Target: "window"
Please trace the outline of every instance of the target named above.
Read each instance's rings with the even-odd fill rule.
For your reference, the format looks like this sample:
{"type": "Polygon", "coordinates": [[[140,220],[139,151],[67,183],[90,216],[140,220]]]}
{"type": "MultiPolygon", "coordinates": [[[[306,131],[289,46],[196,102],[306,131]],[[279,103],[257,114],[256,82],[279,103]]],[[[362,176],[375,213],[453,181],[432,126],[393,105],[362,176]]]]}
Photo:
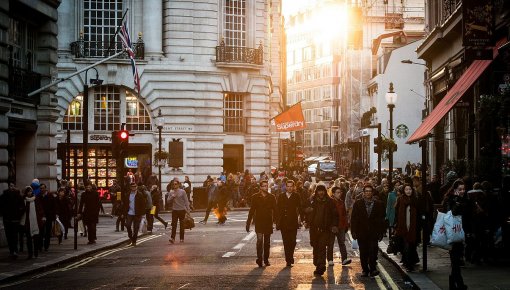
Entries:
{"type": "Polygon", "coordinates": [[[64,116],[63,129],[66,130],[82,130],[83,103],[83,97],[84,96],[80,95],[73,100],[68,108],[66,115],[64,116]]]}
{"type": "Polygon", "coordinates": [[[118,87],[112,86],[100,86],[96,88],[94,94],[94,130],[103,130],[112,131],[120,129],[120,93],[118,87]]]}
{"type": "Polygon", "coordinates": [[[322,121],[326,121],[331,120],[331,107],[323,107],[322,110],[322,121]]]}
{"type": "Polygon", "coordinates": [[[311,132],[309,131],[305,131],[304,134],[304,146],[307,147],[311,147],[311,132]]]}
{"type": "Polygon", "coordinates": [[[314,108],[313,111],[314,122],[320,122],[322,121],[321,108],[314,108]]]}
{"type": "Polygon", "coordinates": [[[9,21],[8,40],[8,44],[12,49],[9,60],[12,62],[12,66],[19,68],[25,69],[31,71],[33,70],[34,56],[36,34],[35,33],[35,29],[24,22],[19,21],[11,18],[9,21]]]}
{"type": "Polygon", "coordinates": [[[148,112],[144,107],[142,103],[138,101],[137,97],[133,95],[130,91],[126,91],[126,126],[127,130],[133,131],[147,130],[151,130],[151,121],[148,112]]]}
{"type": "Polygon", "coordinates": [[[312,122],[312,110],[306,109],[308,110],[304,110],[304,114],[305,122],[308,123],[312,122]]]}
{"type": "Polygon", "coordinates": [[[223,121],[224,128],[224,132],[246,132],[246,126],[245,119],[243,116],[243,105],[244,95],[236,93],[224,93],[224,123],[223,121]]]}
{"type": "Polygon", "coordinates": [[[314,147],[318,147],[321,146],[321,131],[319,130],[317,130],[313,132],[313,145],[314,147]]]}
{"type": "MultiPolygon", "coordinates": [[[[104,57],[110,45],[110,42],[118,27],[122,18],[123,11],[122,0],[109,0],[105,1],[89,0],[83,0],[84,14],[84,41],[90,46],[89,55],[91,57],[104,57]]],[[[114,42],[109,53],[111,55],[122,49],[121,44],[114,37],[114,42]]]]}
{"type": "Polygon", "coordinates": [[[246,0],[226,0],[225,3],[225,21],[224,19],[225,27],[224,32],[225,42],[227,46],[240,47],[246,47],[246,30],[247,32],[246,23],[246,0]]]}
{"type": "Polygon", "coordinates": [[[324,129],[326,130],[323,130],[322,141],[322,146],[330,146],[330,133],[328,129],[324,129]]]}
{"type": "MultiPolygon", "coordinates": [[[[93,115],[93,122],[90,118],[89,120],[93,125],[94,130],[112,131],[120,129],[120,123],[126,123],[126,129],[132,131],[152,131],[151,118],[144,106],[132,92],[128,90],[123,90],[119,87],[106,85],[93,87],[93,92],[89,100],[89,116],[93,115]]],[[[83,95],[78,95],[70,104],[64,117],[63,130],[82,130],[83,104],[83,95]]]]}

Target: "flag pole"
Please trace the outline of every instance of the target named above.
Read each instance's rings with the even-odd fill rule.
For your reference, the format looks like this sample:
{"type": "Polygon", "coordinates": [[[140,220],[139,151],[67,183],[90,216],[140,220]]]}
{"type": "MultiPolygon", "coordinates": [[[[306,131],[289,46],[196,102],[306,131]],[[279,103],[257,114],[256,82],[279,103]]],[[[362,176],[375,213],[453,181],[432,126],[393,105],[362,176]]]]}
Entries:
{"type": "Polygon", "coordinates": [[[34,91],[28,93],[28,97],[30,97],[48,88],[58,84],[69,79],[74,76],[79,74],[89,69],[107,61],[120,55],[124,53],[125,51],[123,50],[109,57],[97,62],[82,69],[64,78],[59,79],[34,91]]]}
{"type": "Polygon", "coordinates": [[[115,33],[110,39],[110,43],[108,49],[106,53],[106,55],[108,55],[112,47],[112,45],[114,42],[115,38],[117,35],[119,31],[122,26],[122,24],[129,9],[130,8],[127,8],[123,15],[120,23],[121,23],[117,28],[115,33]]]}

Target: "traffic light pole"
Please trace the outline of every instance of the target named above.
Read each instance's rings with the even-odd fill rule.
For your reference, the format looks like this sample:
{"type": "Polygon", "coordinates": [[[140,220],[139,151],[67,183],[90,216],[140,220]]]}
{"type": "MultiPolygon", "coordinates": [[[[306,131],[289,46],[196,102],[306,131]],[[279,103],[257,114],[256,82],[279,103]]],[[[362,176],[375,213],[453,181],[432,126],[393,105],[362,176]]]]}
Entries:
{"type": "Polygon", "coordinates": [[[378,171],[377,175],[378,181],[378,185],[380,185],[382,176],[381,175],[381,154],[382,156],[380,140],[382,140],[381,123],[377,123],[377,125],[371,125],[366,128],[377,128],[377,138],[378,142],[377,147],[378,145],[379,150],[376,152],[378,157],[377,160],[378,171]]]}

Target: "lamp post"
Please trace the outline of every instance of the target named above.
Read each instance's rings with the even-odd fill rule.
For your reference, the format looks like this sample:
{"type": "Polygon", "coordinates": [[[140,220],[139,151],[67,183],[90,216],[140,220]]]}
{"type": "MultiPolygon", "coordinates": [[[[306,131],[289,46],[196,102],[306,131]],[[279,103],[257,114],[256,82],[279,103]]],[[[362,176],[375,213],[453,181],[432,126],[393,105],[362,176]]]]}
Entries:
{"type": "MultiPolygon", "coordinates": [[[[162,150],[162,132],[163,126],[165,121],[161,114],[161,109],[159,109],[158,112],[158,116],[156,119],[156,124],[157,126],[159,139],[158,140],[158,148],[160,154],[162,150]]],[[[161,163],[159,159],[158,161],[158,177],[160,190],[162,191],[162,180],[161,171],[161,163]]]]}
{"type": "MultiPolygon", "coordinates": [[[[88,92],[89,88],[88,83],[88,70],[93,69],[96,71],[96,78],[90,80],[90,83],[96,85],[101,85],[104,81],[99,79],[98,70],[94,67],[89,67],[85,72],[85,80],[83,88],[83,103],[82,126],[82,133],[83,131],[82,139],[83,145],[82,149],[83,153],[83,158],[82,179],[85,186],[88,179],[88,122],[89,124],[88,115],[89,111],[88,104],[88,92]]],[[[78,221],[76,217],[78,213],[78,198],[76,193],[75,196],[75,208],[74,231],[74,248],[76,251],[77,247],[78,221]]]]}
{"type": "MultiPolygon", "coordinates": [[[[390,138],[393,142],[393,109],[395,108],[395,104],[397,100],[397,95],[394,91],[392,82],[390,82],[390,84],[389,91],[386,93],[385,98],[388,105],[387,106],[389,110],[390,132],[390,138]]],[[[393,168],[393,148],[391,145],[388,149],[389,153],[389,170],[388,181],[391,187],[392,182],[393,168]]]]}

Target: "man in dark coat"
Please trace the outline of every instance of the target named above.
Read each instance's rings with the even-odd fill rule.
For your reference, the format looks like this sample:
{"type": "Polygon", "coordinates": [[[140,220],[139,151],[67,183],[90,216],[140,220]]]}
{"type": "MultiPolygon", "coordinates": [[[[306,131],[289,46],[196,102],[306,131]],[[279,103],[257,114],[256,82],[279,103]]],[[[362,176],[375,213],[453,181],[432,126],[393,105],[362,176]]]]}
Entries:
{"type": "Polygon", "coordinates": [[[336,210],[336,206],[332,198],[327,195],[325,185],[319,184],[316,188],[313,196],[311,200],[311,206],[312,210],[309,221],[310,229],[310,242],[313,249],[313,262],[316,267],[314,274],[320,276],[326,271],[326,252],[330,239],[332,233],[338,233],[338,215],[336,210]]]}
{"type": "Polygon", "coordinates": [[[45,251],[47,251],[49,247],[52,234],[52,228],[54,223],[56,219],[57,209],[57,199],[53,192],[48,192],[46,184],[42,183],[40,185],[40,194],[42,198],[42,202],[44,210],[45,218],[44,227],[42,231],[42,245],[45,251]]]}
{"type": "Polygon", "coordinates": [[[79,213],[78,218],[82,218],[85,225],[87,229],[88,235],[88,244],[95,244],[97,239],[96,234],[96,226],[98,222],[99,218],[99,212],[101,207],[100,200],[98,192],[93,190],[91,182],[90,182],[85,186],[85,190],[82,195],[80,200],[79,209],[79,213]]]}
{"type": "Polygon", "coordinates": [[[9,187],[3,193],[0,197],[0,212],[3,217],[4,228],[10,253],[10,258],[16,259],[18,255],[18,233],[20,226],[20,219],[24,212],[25,208],[25,203],[23,198],[20,192],[13,183],[9,183],[9,187]]]}
{"type": "Polygon", "coordinates": [[[369,184],[363,185],[363,197],[355,201],[352,211],[351,222],[351,232],[353,239],[358,240],[361,266],[363,271],[362,276],[365,277],[369,275],[373,277],[378,275],[379,272],[376,268],[376,263],[378,251],[378,241],[382,239],[385,229],[385,208],[382,202],[374,198],[373,197],[375,189],[369,184]]]}
{"type": "Polygon", "coordinates": [[[140,224],[142,217],[146,212],[146,198],[144,192],[138,190],[136,183],[132,182],[130,185],[130,189],[128,193],[122,196],[123,213],[126,217],[126,227],[128,232],[128,236],[132,241],[131,245],[136,247],[136,243],[140,224]]]}
{"type": "Polygon", "coordinates": [[[276,210],[276,201],[274,195],[268,192],[268,184],[267,180],[260,181],[260,191],[253,196],[252,203],[248,216],[246,224],[246,231],[249,232],[251,223],[253,218],[255,225],[255,231],[257,235],[257,241],[256,245],[257,253],[257,258],[256,262],[260,268],[262,265],[262,258],[266,266],[271,266],[268,260],[270,252],[270,237],[273,232],[274,215],[276,210]]]}
{"type": "Polygon", "coordinates": [[[277,202],[277,210],[276,229],[281,231],[284,248],[286,262],[286,266],[289,267],[294,264],[294,260],[293,256],[296,244],[297,230],[300,226],[300,222],[299,217],[303,222],[304,216],[300,196],[295,192],[294,180],[286,180],[286,192],[279,195],[277,202]]]}

